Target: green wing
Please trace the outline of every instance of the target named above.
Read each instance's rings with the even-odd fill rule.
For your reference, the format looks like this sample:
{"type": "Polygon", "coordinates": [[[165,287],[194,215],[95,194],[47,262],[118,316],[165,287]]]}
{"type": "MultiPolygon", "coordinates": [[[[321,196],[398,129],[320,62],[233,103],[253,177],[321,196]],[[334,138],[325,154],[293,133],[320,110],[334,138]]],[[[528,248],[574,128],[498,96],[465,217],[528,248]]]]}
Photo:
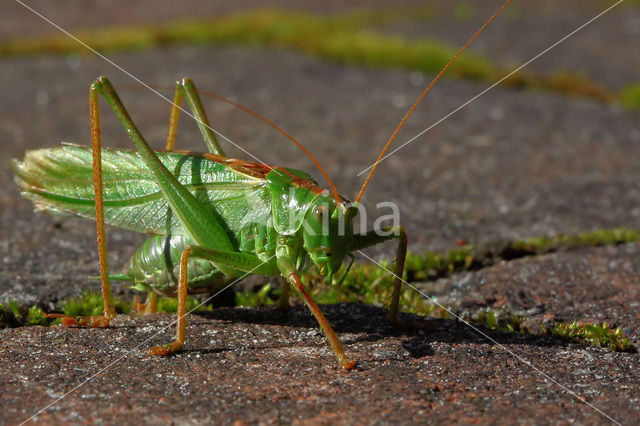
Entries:
{"type": "MultiPolygon", "coordinates": [[[[91,147],[66,144],[55,148],[28,151],[23,162],[13,160],[13,169],[23,196],[33,201],[37,209],[57,214],[95,218],[92,158],[91,147]]],[[[158,156],[165,166],[174,173],[180,182],[204,204],[210,206],[212,214],[219,215],[234,234],[246,225],[252,223],[267,223],[271,214],[271,198],[265,180],[237,172],[228,166],[203,157],[178,153],[158,152],[158,156]]],[[[102,149],[105,219],[109,225],[138,232],[160,235],[186,235],[185,231],[162,196],[160,190],[135,150],[102,149]]]]}

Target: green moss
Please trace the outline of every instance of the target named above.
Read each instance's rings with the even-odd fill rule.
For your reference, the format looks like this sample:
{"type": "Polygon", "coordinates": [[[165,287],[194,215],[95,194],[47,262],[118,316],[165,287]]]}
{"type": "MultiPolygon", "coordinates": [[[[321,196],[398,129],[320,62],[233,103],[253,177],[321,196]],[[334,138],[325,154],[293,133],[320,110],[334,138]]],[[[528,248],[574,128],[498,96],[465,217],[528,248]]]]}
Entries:
{"type": "Polygon", "coordinates": [[[550,237],[536,237],[518,241],[508,244],[504,251],[522,252],[524,254],[540,254],[563,249],[573,249],[583,247],[591,247],[617,244],[640,241],[640,232],[636,230],[625,228],[616,228],[612,229],[600,229],[571,236],[567,235],[561,235],[550,237]]]}
{"type": "Polygon", "coordinates": [[[20,306],[18,302],[16,301],[11,301],[7,304],[9,309],[15,317],[20,318],[22,317],[20,306]]]}
{"type": "Polygon", "coordinates": [[[552,327],[543,329],[544,333],[552,337],[586,343],[593,346],[597,346],[607,348],[613,351],[624,352],[631,351],[632,347],[628,339],[624,337],[622,331],[619,327],[614,329],[610,327],[607,323],[597,324],[572,322],[571,324],[561,323],[553,325],[552,327]]]}
{"type": "Polygon", "coordinates": [[[524,82],[527,87],[536,88],[554,91],[569,95],[593,98],[612,102],[617,100],[617,95],[611,92],[601,85],[595,82],[584,73],[566,70],[560,70],[554,72],[548,76],[540,77],[528,73],[524,75],[526,80],[524,82]]]}
{"type": "MultiPolygon", "coordinates": [[[[157,312],[164,313],[176,313],[178,303],[177,298],[173,297],[166,297],[158,296],[157,312]]],[[[210,310],[212,309],[211,305],[206,304],[199,306],[200,302],[195,298],[191,296],[188,296],[186,306],[187,304],[187,312],[194,310],[197,312],[210,310]]]]}
{"type": "MultiPolygon", "coordinates": [[[[371,31],[372,26],[379,27],[388,23],[432,19],[433,13],[428,7],[394,11],[358,11],[334,15],[324,15],[273,9],[263,9],[239,12],[211,20],[181,20],[160,24],[130,27],[116,27],[75,32],[78,38],[99,52],[132,51],[168,45],[188,44],[203,45],[236,45],[285,48],[339,63],[363,66],[408,69],[435,74],[452,58],[459,48],[431,38],[409,40],[403,36],[371,31]]],[[[550,76],[541,76],[520,72],[503,83],[510,86],[559,91],[566,94],[589,97],[605,101],[617,101],[619,96],[592,82],[585,77],[571,72],[559,72],[550,76]]],[[[45,37],[11,39],[0,42],[0,56],[34,54],[49,52],[62,54],[87,53],[86,49],[64,34],[52,34],[45,37]]],[[[444,75],[449,78],[462,78],[494,82],[507,73],[480,55],[465,51],[444,75]]],[[[470,2],[461,2],[454,7],[454,15],[465,20],[474,13],[470,2]]],[[[625,103],[635,104],[636,97],[631,90],[624,92],[625,103]]]]}
{"type": "Polygon", "coordinates": [[[16,301],[11,301],[5,306],[0,303],[0,327],[17,327],[27,325],[48,325],[50,321],[45,317],[41,309],[35,305],[28,308],[26,306],[22,306],[16,301]]]}
{"type": "Polygon", "coordinates": [[[445,254],[441,254],[429,251],[425,251],[422,255],[409,252],[405,263],[405,267],[410,281],[421,281],[447,275],[453,272],[463,270],[467,270],[479,262],[479,257],[473,252],[473,247],[468,245],[459,249],[455,249],[445,254]]]}
{"type": "Polygon", "coordinates": [[[0,304],[0,327],[4,328],[13,327],[20,325],[11,309],[7,306],[0,304]]]}
{"type": "MultiPolygon", "coordinates": [[[[612,328],[606,323],[599,324],[595,323],[574,322],[570,324],[559,323],[549,327],[540,327],[543,334],[558,339],[568,340],[593,346],[607,348],[612,351],[621,352],[629,352],[634,350],[628,338],[623,335],[621,328],[612,328]]],[[[493,330],[509,333],[516,332],[526,334],[531,333],[524,325],[524,318],[520,317],[505,309],[484,309],[462,317],[467,321],[474,324],[482,324],[493,330]]]]}
{"type": "Polygon", "coordinates": [[[484,325],[493,330],[509,333],[517,332],[526,334],[528,331],[523,325],[523,318],[514,314],[508,310],[502,309],[484,309],[468,315],[464,316],[463,319],[471,323],[484,325]]]}
{"type": "MultiPolygon", "coordinates": [[[[617,227],[616,229],[601,229],[570,236],[538,237],[508,243],[499,251],[487,251],[468,246],[461,247],[444,254],[427,251],[421,254],[408,252],[403,279],[409,282],[423,281],[445,276],[455,272],[479,268],[503,259],[545,253],[556,250],[616,244],[640,241],[640,231],[617,227]]],[[[382,268],[372,263],[359,263],[354,265],[341,284],[337,285],[341,275],[330,283],[313,271],[306,274],[303,278],[312,297],[320,304],[332,304],[346,302],[388,307],[393,291],[394,277],[382,268]]],[[[559,324],[542,332],[555,337],[575,339],[615,350],[632,350],[629,343],[619,328],[614,330],[605,324],[559,324]]],[[[506,310],[498,309],[488,309],[465,315],[464,320],[504,332],[528,332],[523,325],[523,319],[506,310]]],[[[400,301],[400,311],[435,318],[449,319],[450,315],[446,308],[442,308],[408,286],[403,286],[400,301]]],[[[23,308],[15,301],[6,306],[0,305],[0,326],[45,325],[49,323],[38,307],[23,308]]],[[[101,315],[103,307],[101,293],[90,292],[78,297],[69,299],[61,304],[63,313],[73,316],[101,315]]],[[[273,289],[271,284],[265,284],[258,291],[236,293],[236,302],[238,306],[252,307],[275,304],[280,294],[280,289],[273,289]]],[[[177,300],[173,298],[158,297],[158,312],[173,313],[177,311],[177,300]]],[[[131,305],[116,298],[114,302],[118,313],[128,313],[131,305]]],[[[194,298],[189,296],[187,304],[188,311],[193,309],[200,303],[194,298]]],[[[383,260],[382,266],[393,271],[393,264],[383,260]]],[[[198,311],[213,309],[210,303],[199,307],[198,311]]]]}
{"type": "MultiPolygon", "coordinates": [[[[393,276],[376,265],[368,264],[359,264],[354,266],[342,282],[341,285],[337,285],[340,277],[329,283],[326,282],[325,278],[312,271],[303,276],[308,292],[318,304],[357,303],[387,307],[393,292],[393,276]]],[[[414,290],[405,286],[402,291],[400,299],[400,309],[405,312],[428,316],[433,314],[442,315],[435,305],[428,299],[426,299],[414,290]]],[[[269,283],[256,292],[245,292],[236,294],[236,301],[239,306],[253,307],[263,305],[274,305],[280,296],[280,291],[272,289],[269,283]]],[[[386,268],[390,267],[389,263],[383,262],[386,268]]]]}
{"type": "Polygon", "coordinates": [[[620,94],[620,98],[622,103],[626,108],[633,109],[640,109],[640,84],[635,84],[626,87],[621,90],[620,94]]]}
{"type": "MultiPolygon", "coordinates": [[[[80,296],[69,298],[61,304],[61,310],[64,314],[75,317],[78,316],[98,316],[103,315],[103,311],[104,307],[102,294],[94,291],[90,291],[80,296]]],[[[113,302],[117,313],[129,314],[131,308],[129,304],[114,297],[113,302]]]]}
{"type": "Polygon", "coordinates": [[[44,315],[43,311],[39,307],[34,305],[28,309],[26,320],[26,325],[39,325],[43,326],[48,325],[49,321],[44,315]]]}
{"type": "MultiPolygon", "coordinates": [[[[473,246],[465,246],[443,254],[427,251],[421,254],[409,252],[405,264],[404,279],[409,282],[425,281],[447,276],[452,273],[474,269],[490,265],[504,258],[512,259],[518,257],[547,253],[553,251],[640,241],[640,231],[623,228],[601,229],[570,236],[538,237],[508,243],[498,251],[475,250],[473,246]]],[[[311,294],[318,303],[327,304],[348,302],[369,304],[379,306],[387,306],[391,297],[393,288],[393,276],[376,265],[368,263],[356,263],[340,286],[336,285],[340,278],[335,278],[333,283],[326,283],[323,277],[312,271],[307,274],[305,278],[311,294]]],[[[401,296],[401,307],[402,311],[425,315],[440,314],[440,310],[432,303],[414,290],[405,286],[401,296]]],[[[255,306],[275,303],[278,293],[265,286],[257,293],[247,292],[237,296],[237,304],[244,306],[255,306]]],[[[501,330],[508,331],[511,326],[517,331],[517,319],[501,315],[499,321],[501,330]]],[[[384,261],[380,263],[388,269],[393,270],[392,264],[384,261]]],[[[475,322],[486,323],[485,318],[469,319],[475,322]]]]}
{"type": "MultiPolygon", "coordinates": [[[[405,263],[405,278],[409,281],[422,281],[450,275],[451,273],[475,269],[490,265],[502,259],[511,259],[524,256],[541,254],[561,250],[570,250],[585,247],[590,247],[619,244],[640,241],[640,231],[626,228],[616,228],[612,229],[600,229],[573,235],[561,235],[550,237],[535,237],[507,243],[498,251],[481,248],[477,249],[469,245],[452,250],[445,254],[426,251],[421,254],[409,252],[405,263]]],[[[357,265],[353,269],[356,274],[363,266],[357,265]]]]}
{"type": "Polygon", "coordinates": [[[268,283],[263,286],[257,291],[251,291],[237,292],[235,296],[236,304],[237,306],[250,307],[254,307],[268,305],[273,305],[278,298],[282,290],[273,290],[271,284],[268,283]]]}
{"type": "MultiPolygon", "coordinates": [[[[75,317],[78,316],[97,316],[103,314],[103,299],[101,293],[92,291],[88,292],[78,297],[73,297],[66,300],[61,304],[61,310],[64,314],[75,317]]],[[[157,311],[161,313],[173,313],[177,312],[177,299],[174,297],[168,297],[158,296],[157,311]]],[[[131,312],[132,308],[132,303],[115,297],[113,301],[117,314],[127,314],[131,312]]],[[[190,311],[198,306],[200,302],[192,296],[188,296],[187,301],[187,310],[190,311]]],[[[211,309],[205,305],[197,308],[197,311],[211,309]]]]}
{"type": "MultiPolygon", "coordinates": [[[[156,25],[118,27],[76,32],[77,37],[87,44],[98,50],[105,51],[146,49],[151,47],[172,44],[220,44],[277,45],[289,47],[297,47],[303,50],[311,48],[321,42],[322,38],[356,31],[367,26],[384,24],[401,20],[427,19],[431,16],[425,9],[390,11],[358,11],[330,16],[276,9],[260,9],[239,12],[211,20],[179,20],[156,25]]],[[[43,37],[7,40],[0,44],[0,54],[29,54],[49,52],[59,53],[84,52],[83,48],[76,42],[63,34],[54,34],[43,37]]]]}

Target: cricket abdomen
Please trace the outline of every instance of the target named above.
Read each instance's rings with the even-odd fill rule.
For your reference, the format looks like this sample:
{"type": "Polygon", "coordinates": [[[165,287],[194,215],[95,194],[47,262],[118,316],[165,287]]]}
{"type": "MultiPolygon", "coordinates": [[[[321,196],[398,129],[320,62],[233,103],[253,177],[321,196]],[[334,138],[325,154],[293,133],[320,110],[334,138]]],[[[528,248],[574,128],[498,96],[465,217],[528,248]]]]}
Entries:
{"type": "MultiPolygon", "coordinates": [[[[114,276],[114,279],[131,281],[136,289],[142,291],[152,290],[163,295],[171,296],[175,295],[180,274],[180,257],[187,246],[198,246],[189,236],[151,236],[139,247],[130,260],[123,274],[114,276]]],[[[218,290],[242,277],[247,271],[236,271],[235,276],[226,275],[217,268],[214,263],[208,260],[190,257],[187,266],[189,293],[203,293],[218,290]]],[[[272,227],[259,224],[251,224],[244,227],[237,237],[237,241],[240,251],[253,254],[264,262],[275,264],[276,235],[272,227]]]]}
{"type": "MultiPolygon", "coordinates": [[[[152,290],[166,296],[171,296],[175,295],[180,272],[180,257],[185,248],[190,245],[196,245],[188,236],[152,236],[137,250],[130,260],[128,265],[125,269],[125,273],[134,284],[135,288],[142,291],[152,290]]],[[[219,271],[211,261],[191,257],[188,261],[187,266],[189,289],[189,293],[204,293],[223,288],[237,278],[226,275],[219,271]]]]}

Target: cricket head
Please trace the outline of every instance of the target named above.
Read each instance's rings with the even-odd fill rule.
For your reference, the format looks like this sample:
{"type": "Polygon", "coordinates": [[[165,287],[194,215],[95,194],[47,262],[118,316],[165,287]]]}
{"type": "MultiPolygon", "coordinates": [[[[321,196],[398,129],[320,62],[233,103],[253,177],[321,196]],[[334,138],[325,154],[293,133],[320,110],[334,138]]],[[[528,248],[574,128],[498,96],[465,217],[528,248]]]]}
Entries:
{"type": "Polygon", "coordinates": [[[303,246],[320,275],[326,276],[328,283],[340,268],[344,259],[349,253],[349,249],[353,234],[353,220],[359,210],[343,201],[338,203],[333,196],[326,194],[316,198],[307,212],[303,228],[303,246]]]}
{"type": "Polygon", "coordinates": [[[298,170],[279,168],[268,173],[266,179],[270,187],[272,196],[272,223],[279,236],[292,237],[298,241],[302,240],[302,247],[320,274],[327,277],[328,282],[340,268],[344,258],[348,255],[353,237],[353,221],[359,209],[340,196],[318,187],[309,175],[298,170]]]}

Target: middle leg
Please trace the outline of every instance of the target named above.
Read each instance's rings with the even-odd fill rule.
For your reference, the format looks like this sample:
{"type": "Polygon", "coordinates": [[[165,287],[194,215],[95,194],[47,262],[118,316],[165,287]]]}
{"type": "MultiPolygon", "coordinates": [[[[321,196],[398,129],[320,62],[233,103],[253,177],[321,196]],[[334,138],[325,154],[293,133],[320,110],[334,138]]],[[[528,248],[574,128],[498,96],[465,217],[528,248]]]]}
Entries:
{"type": "Polygon", "coordinates": [[[234,270],[247,271],[247,273],[253,273],[267,275],[271,275],[275,272],[274,267],[261,261],[257,258],[248,254],[243,253],[212,249],[196,246],[187,246],[181,255],[177,296],[178,304],[176,324],[176,335],[175,339],[172,343],[152,348],[149,352],[152,355],[168,355],[177,352],[183,348],[186,337],[186,326],[188,283],[188,262],[190,257],[198,258],[208,260],[218,265],[223,264],[228,268],[234,270]]]}

